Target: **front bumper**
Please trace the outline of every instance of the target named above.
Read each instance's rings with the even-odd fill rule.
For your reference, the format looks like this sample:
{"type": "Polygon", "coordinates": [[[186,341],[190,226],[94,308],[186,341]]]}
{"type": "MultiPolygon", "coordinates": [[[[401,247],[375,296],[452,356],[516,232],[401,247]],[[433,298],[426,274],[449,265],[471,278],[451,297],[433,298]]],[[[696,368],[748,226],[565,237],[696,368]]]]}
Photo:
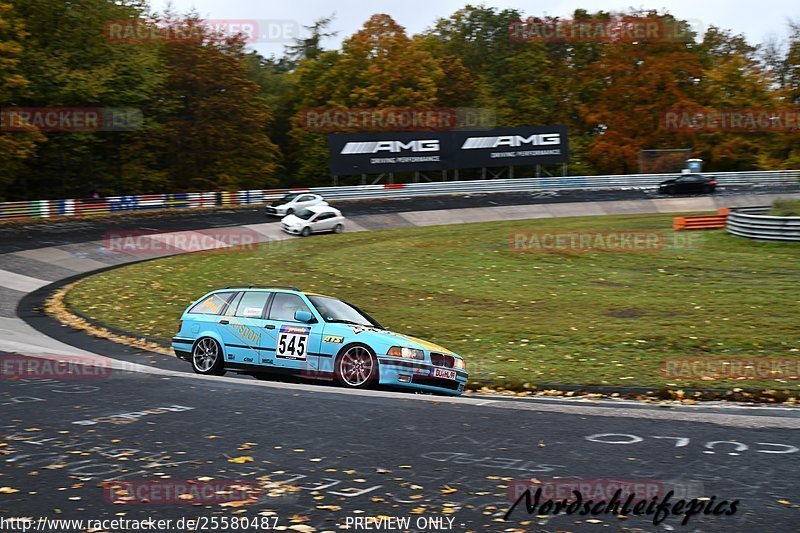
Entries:
{"type": "Polygon", "coordinates": [[[455,396],[462,394],[468,378],[468,372],[452,368],[436,367],[427,362],[406,360],[393,357],[379,357],[379,384],[408,388],[417,390],[455,396]],[[447,379],[433,376],[435,368],[455,372],[455,379],[447,379]]]}
{"type": "Polygon", "coordinates": [[[281,217],[286,215],[286,209],[282,208],[277,208],[269,206],[265,206],[265,214],[269,216],[277,216],[281,217]]]}
{"type": "Polygon", "coordinates": [[[286,232],[287,233],[295,235],[299,235],[301,233],[302,229],[303,228],[295,227],[291,227],[281,223],[280,227],[282,231],[286,232]]]}

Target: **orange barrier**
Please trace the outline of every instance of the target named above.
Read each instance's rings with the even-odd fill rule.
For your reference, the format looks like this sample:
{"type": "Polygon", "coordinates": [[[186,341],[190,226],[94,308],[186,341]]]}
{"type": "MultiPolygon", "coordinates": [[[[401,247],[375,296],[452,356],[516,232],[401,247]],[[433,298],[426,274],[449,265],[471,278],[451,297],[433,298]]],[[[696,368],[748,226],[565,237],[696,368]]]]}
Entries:
{"type": "Polygon", "coordinates": [[[730,208],[719,208],[716,215],[680,217],[674,217],[674,231],[684,230],[701,229],[714,229],[725,228],[727,221],[727,217],[730,211],[730,208]]]}

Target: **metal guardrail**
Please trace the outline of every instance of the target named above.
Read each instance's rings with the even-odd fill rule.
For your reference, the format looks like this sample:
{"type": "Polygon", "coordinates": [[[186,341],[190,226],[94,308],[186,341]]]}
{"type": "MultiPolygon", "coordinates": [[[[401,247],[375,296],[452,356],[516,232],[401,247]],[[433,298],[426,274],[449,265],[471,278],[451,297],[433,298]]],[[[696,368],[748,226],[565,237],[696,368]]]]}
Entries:
{"type": "Polygon", "coordinates": [[[759,214],[769,212],[769,206],[731,210],[728,216],[726,229],[729,233],[736,236],[765,241],[800,242],[800,217],[780,216],[772,216],[759,214]]]}
{"type": "MultiPolygon", "coordinates": [[[[159,209],[182,209],[257,204],[277,198],[288,192],[309,192],[321,195],[330,200],[351,200],[468,194],[484,194],[502,192],[546,191],[591,189],[598,190],[621,190],[633,188],[653,188],[666,179],[673,178],[676,174],[639,174],[633,175],[579,176],[480,180],[306,188],[302,189],[278,189],[119,196],[91,199],[40,200],[0,203],[0,220],[96,215],[159,209]]],[[[782,170],[776,171],[727,172],[723,173],[703,173],[717,179],[720,186],[733,185],[761,185],[800,184],[800,170],[782,170]]]]}

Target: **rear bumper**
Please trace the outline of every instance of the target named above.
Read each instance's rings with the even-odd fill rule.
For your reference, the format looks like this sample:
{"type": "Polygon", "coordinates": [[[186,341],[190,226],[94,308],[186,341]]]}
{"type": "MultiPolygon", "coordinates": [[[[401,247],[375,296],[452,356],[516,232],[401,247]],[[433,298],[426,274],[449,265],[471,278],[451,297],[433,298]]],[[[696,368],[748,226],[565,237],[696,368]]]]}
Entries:
{"type": "Polygon", "coordinates": [[[186,339],[173,336],[171,346],[175,354],[178,358],[188,362],[192,361],[191,360],[191,351],[194,341],[190,339],[186,339]]]}

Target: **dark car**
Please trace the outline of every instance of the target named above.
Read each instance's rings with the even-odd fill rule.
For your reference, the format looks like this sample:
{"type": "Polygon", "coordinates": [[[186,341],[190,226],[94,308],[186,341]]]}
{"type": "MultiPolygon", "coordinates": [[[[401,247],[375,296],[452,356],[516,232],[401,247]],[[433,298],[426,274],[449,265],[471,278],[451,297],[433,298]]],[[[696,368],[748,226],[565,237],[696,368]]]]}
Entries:
{"type": "Polygon", "coordinates": [[[659,192],[667,194],[692,193],[709,193],[714,192],[717,182],[714,178],[701,175],[702,174],[684,174],[677,178],[666,180],[659,184],[659,192]]]}

